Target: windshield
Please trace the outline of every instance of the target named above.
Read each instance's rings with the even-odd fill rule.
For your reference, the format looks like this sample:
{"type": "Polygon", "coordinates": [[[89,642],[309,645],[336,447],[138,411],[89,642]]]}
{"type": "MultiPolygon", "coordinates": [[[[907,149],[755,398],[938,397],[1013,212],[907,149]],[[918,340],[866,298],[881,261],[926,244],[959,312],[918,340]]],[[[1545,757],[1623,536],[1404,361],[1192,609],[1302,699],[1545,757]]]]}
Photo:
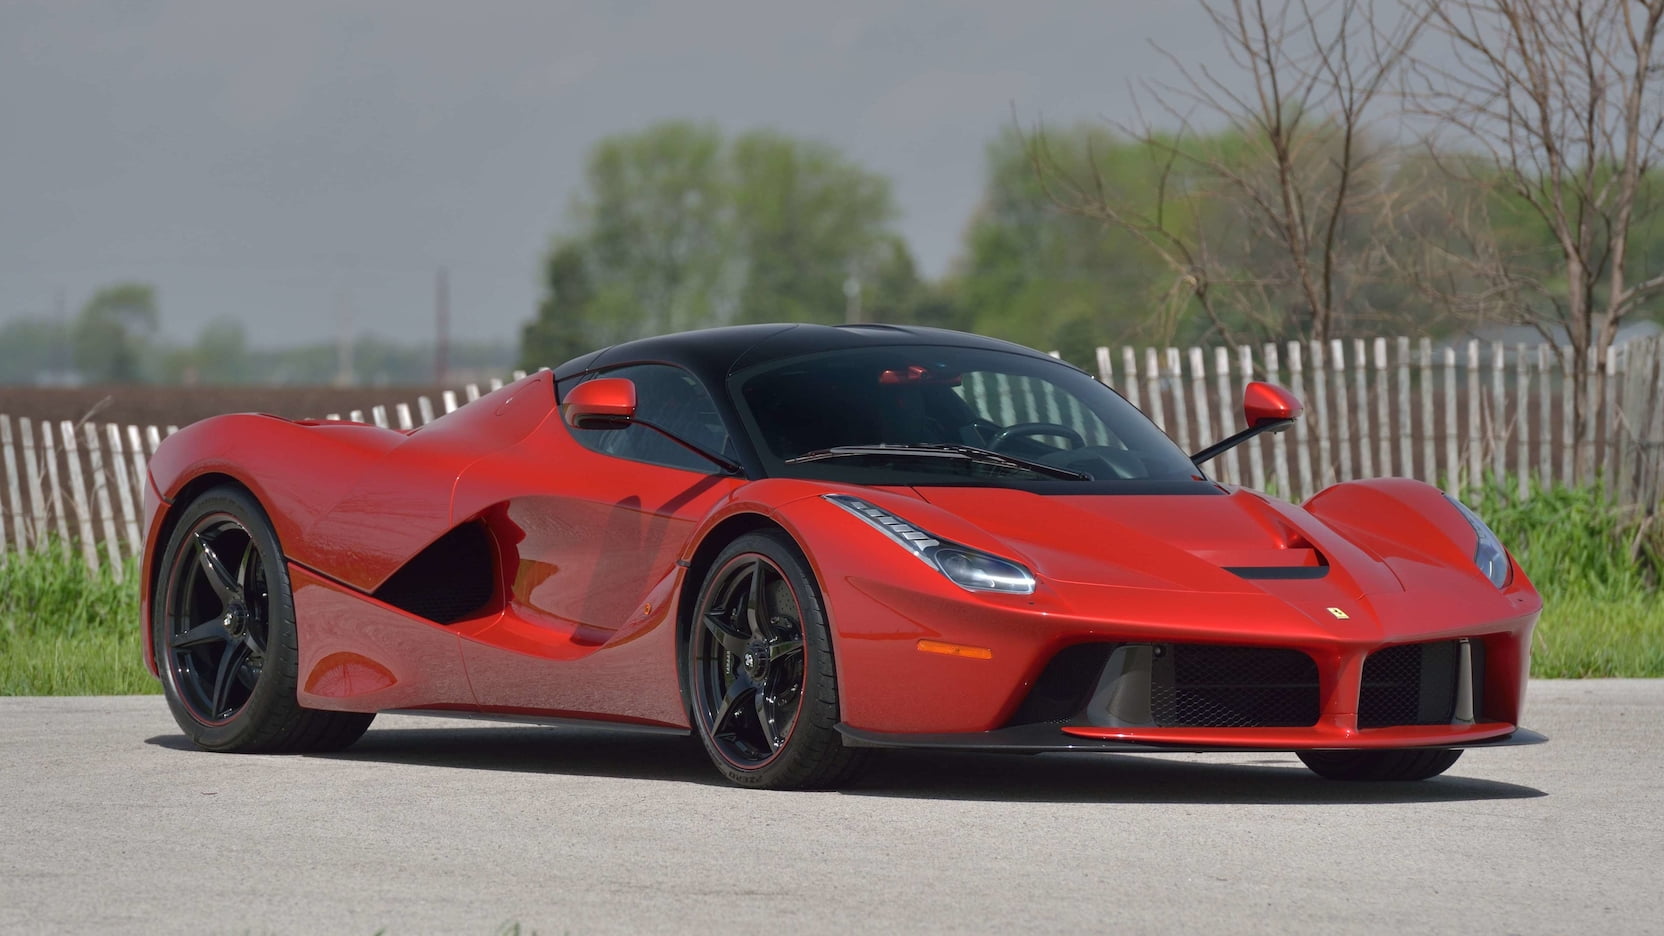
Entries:
{"type": "Polygon", "coordinates": [[[999,484],[1044,481],[1066,484],[1090,481],[1186,481],[1201,474],[1185,455],[1151,422],[1117,394],[1085,374],[1061,363],[1012,352],[958,347],[899,346],[825,352],[772,363],[735,375],[731,384],[736,405],[769,475],[876,484],[999,484]]]}

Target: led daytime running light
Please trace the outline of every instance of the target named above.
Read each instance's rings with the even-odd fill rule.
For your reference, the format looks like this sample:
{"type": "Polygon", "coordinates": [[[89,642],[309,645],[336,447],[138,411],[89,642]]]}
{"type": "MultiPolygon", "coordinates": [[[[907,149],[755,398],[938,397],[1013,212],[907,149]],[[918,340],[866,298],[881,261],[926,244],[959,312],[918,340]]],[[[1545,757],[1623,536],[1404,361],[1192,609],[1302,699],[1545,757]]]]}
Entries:
{"type": "Polygon", "coordinates": [[[843,508],[885,534],[893,541],[942,574],[957,585],[968,590],[1021,594],[1031,594],[1036,581],[1026,568],[1008,560],[944,540],[860,498],[843,494],[824,494],[824,499],[843,508]]]}

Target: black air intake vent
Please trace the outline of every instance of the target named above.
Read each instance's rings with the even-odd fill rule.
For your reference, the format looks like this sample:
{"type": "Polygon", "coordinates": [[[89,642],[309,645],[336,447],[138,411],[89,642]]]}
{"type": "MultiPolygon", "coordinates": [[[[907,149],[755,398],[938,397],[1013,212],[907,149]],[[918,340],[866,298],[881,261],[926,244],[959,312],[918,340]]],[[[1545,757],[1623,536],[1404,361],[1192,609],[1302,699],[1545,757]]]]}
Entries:
{"type": "MultiPolygon", "coordinates": [[[[1460,653],[1457,640],[1386,647],[1370,655],[1364,664],[1358,712],[1359,728],[1378,728],[1405,725],[1449,724],[1455,716],[1460,653]]],[[[1473,661],[1473,690],[1476,709],[1482,700],[1484,683],[1483,642],[1475,639],[1469,643],[1473,661]]]]}
{"type": "Polygon", "coordinates": [[[470,522],[451,530],[419,553],[390,577],[374,593],[375,598],[409,613],[442,624],[449,624],[467,618],[482,610],[494,595],[494,546],[483,524],[470,522]]]}

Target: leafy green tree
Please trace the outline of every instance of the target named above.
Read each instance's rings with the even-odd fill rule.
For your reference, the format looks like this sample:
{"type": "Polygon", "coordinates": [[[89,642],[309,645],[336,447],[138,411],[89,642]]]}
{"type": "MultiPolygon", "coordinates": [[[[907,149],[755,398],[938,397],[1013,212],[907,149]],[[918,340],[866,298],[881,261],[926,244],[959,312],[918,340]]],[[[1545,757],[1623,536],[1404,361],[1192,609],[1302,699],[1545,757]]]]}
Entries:
{"type": "Polygon", "coordinates": [[[153,287],[139,283],[123,283],[100,289],[79,312],[72,332],[73,361],[86,381],[101,383],[125,383],[139,381],[143,376],[141,363],[146,352],[146,345],[158,327],[159,315],[153,287]]]}
{"type": "Polygon", "coordinates": [[[521,360],[528,367],[556,364],[584,350],[651,334],[741,322],[788,321],[841,322],[857,307],[845,289],[852,280],[859,284],[859,315],[906,317],[920,291],[912,259],[893,227],[896,211],[887,180],[858,166],[829,146],[762,130],[727,139],[711,126],[674,121],[603,139],[590,153],[583,192],[572,203],[568,230],[554,241],[544,263],[544,296],[536,317],[523,328],[521,360]]]}
{"type": "Polygon", "coordinates": [[[521,368],[529,370],[544,366],[554,366],[584,352],[589,331],[584,320],[595,312],[594,293],[590,285],[582,244],[566,241],[556,245],[544,262],[544,294],[537,315],[523,326],[521,340],[521,368]]]}
{"type": "Polygon", "coordinates": [[[26,318],[9,322],[0,329],[0,383],[33,384],[48,380],[63,380],[68,370],[67,350],[70,345],[69,328],[62,323],[40,318],[26,318]]]}
{"type": "Polygon", "coordinates": [[[769,131],[756,131],[736,138],[729,155],[736,253],[747,263],[736,320],[744,322],[795,321],[832,323],[844,321],[852,309],[846,283],[859,283],[862,319],[869,304],[878,307],[897,298],[884,293],[898,285],[883,278],[896,274],[897,255],[906,249],[888,230],[896,215],[888,181],[853,164],[827,144],[800,141],[769,131]]]}
{"type": "Polygon", "coordinates": [[[193,346],[172,349],[163,355],[163,368],[167,382],[193,384],[226,385],[244,383],[250,380],[250,357],[244,327],[234,319],[220,318],[205,324],[193,346]]]}
{"type": "MultiPolygon", "coordinates": [[[[963,309],[964,323],[980,332],[1063,353],[1070,361],[1090,361],[1096,345],[1138,340],[1161,341],[1173,336],[1164,282],[1169,276],[1148,246],[1130,232],[1093,217],[1058,206],[1038,169],[1030,142],[1015,130],[1006,130],[987,146],[987,178],[981,202],[966,233],[963,255],[950,289],[963,309]]],[[[1125,141],[1100,128],[1084,125],[1047,132],[1044,157],[1050,170],[1077,178],[1092,174],[1106,190],[1126,199],[1149,200],[1148,155],[1138,144],[1125,141]]]]}
{"type": "Polygon", "coordinates": [[[577,232],[571,241],[581,249],[596,308],[585,319],[585,328],[604,343],[656,332],[680,330],[710,323],[719,311],[729,267],[729,200],[725,191],[723,139],[714,127],[667,121],[640,133],[615,135],[602,140],[591,153],[586,171],[586,191],[576,201],[573,212],[577,232]]]}

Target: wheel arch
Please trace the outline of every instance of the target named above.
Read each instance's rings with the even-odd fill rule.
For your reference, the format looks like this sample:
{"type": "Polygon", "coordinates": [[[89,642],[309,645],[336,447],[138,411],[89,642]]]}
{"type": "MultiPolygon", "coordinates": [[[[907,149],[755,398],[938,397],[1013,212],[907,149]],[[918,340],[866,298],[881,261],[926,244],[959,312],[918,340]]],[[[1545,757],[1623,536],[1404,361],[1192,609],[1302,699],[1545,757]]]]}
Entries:
{"type": "Polygon", "coordinates": [[[247,494],[265,511],[266,507],[258,493],[240,478],[225,472],[210,470],[191,478],[178,488],[170,499],[161,503],[154,530],[146,543],[142,565],[141,636],[146,666],[153,676],[160,677],[153,645],[153,607],[164,563],[162,554],[169,543],[183,511],[201,495],[216,488],[227,486],[235,487],[247,494]]]}

